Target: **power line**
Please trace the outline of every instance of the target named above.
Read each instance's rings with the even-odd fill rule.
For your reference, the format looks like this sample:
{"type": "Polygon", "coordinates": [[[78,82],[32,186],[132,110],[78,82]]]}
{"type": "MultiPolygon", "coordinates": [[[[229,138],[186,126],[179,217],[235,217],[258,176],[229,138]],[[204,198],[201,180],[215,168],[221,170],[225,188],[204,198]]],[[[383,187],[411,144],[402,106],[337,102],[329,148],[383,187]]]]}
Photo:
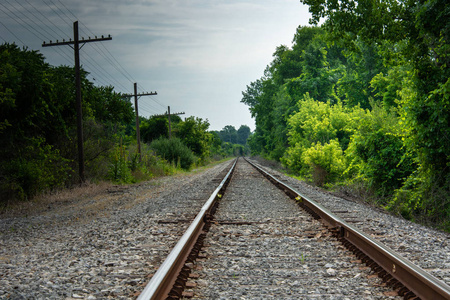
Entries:
{"type": "MultiPolygon", "coordinates": [[[[41,40],[45,40],[47,38],[43,35],[39,36],[34,32],[28,28],[23,24],[25,24],[34,29],[34,28],[25,22],[16,14],[12,11],[6,6],[2,3],[0,1],[0,5],[2,6],[9,12],[16,17],[16,22],[22,26],[22,27],[28,31],[33,35],[41,40]],[[20,22],[17,20],[20,20],[24,22],[20,22]]],[[[1,8],[0,9],[2,11],[12,19],[14,19],[7,13],[1,8]]],[[[40,33],[37,31],[38,34],[42,34],[40,33]]]]}
{"type": "MultiPolygon", "coordinates": [[[[94,44],[92,48],[102,57],[131,83],[136,82],[133,78],[119,62],[103,44],[99,45],[94,44]],[[101,47],[106,50],[106,54],[102,49],[101,47]]],[[[74,13],[60,0],[57,1],[76,19],[78,19],[74,13]]],[[[85,34],[89,35],[89,33],[95,36],[95,34],[82,22],[79,23],[89,32],[82,30],[81,31],[85,34]]],[[[69,17],[64,11],[58,8],[68,19],[69,17]]],[[[125,90],[128,90],[122,84],[118,84],[125,90]]],[[[54,3],[53,0],[49,0],[49,1],[55,5],[55,1],[54,3]]]]}
{"type": "MultiPolygon", "coordinates": [[[[0,3],[0,10],[14,22],[39,40],[58,40],[68,36],[64,29],[65,25],[61,27],[59,21],[54,19],[56,17],[72,28],[72,24],[67,21],[73,18],[77,19],[74,13],[60,0],[42,0],[42,2],[48,9],[43,10],[38,6],[29,0],[25,0],[12,4],[15,1],[5,0],[0,3]],[[53,13],[54,18],[50,18],[45,12],[53,13]]],[[[124,79],[131,83],[136,82],[132,75],[124,68],[116,57],[102,44],[93,43],[91,50],[83,52],[83,56],[86,63],[83,67],[90,72],[90,77],[98,83],[112,82],[108,85],[113,85],[120,90],[126,91],[130,90],[122,83],[124,79]],[[101,63],[102,59],[106,63],[101,63]],[[97,54],[99,59],[95,58],[97,54]],[[119,78],[123,75],[123,79],[119,78]]],[[[61,57],[65,63],[72,62],[73,57],[57,47],[52,47],[55,53],[61,57]]],[[[1,25],[6,28],[7,32],[19,42],[25,46],[29,46],[11,29],[6,26],[3,19],[1,25]]],[[[80,22],[84,30],[81,31],[88,35],[96,36],[87,26],[80,22]]],[[[152,97],[150,100],[163,108],[166,107],[152,97]]],[[[3,36],[2,39],[7,43],[8,37],[3,36]]],[[[145,91],[143,87],[139,86],[139,90],[145,91]]]]}
{"type": "Polygon", "coordinates": [[[160,106],[163,108],[164,108],[166,107],[162,104],[156,99],[152,96],[149,97],[160,106]]]}
{"type": "MultiPolygon", "coordinates": [[[[2,3],[0,3],[7,11],[16,17],[16,19],[14,19],[7,13],[1,7],[0,10],[7,15],[12,19],[14,20],[26,30],[36,37],[41,40],[48,38],[38,32],[36,28],[30,25],[26,22],[13,11],[11,10],[2,3]],[[39,35],[30,29],[27,27],[30,27],[36,31],[39,35]],[[21,22],[17,21],[19,20],[23,21],[21,22]]],[[[28,47],[28,45],[21,40],[14,32],[10,30],[7,26],[0,22],[15,38],[23,44],[23,45],[28,47]]],[[[65,58],[66,58],[65,53],[60,50],[55,50],[58,54],[65,58]]],[[[37,23],[33,21],[37,28],[38,27],[40,26],[37,23]]],[[[27,19],[31,20],[30,18],[23,13],[21,13],[27,17],[27,19]]],[[[47,32],[51,37],[52,35],[47,32]]],[[[9,1],[8,4],[10,4],[9,1]]]]}
{"type": "MultiPolygon", "coordinates": [[[[48,38],[48,36],[52,37],[52,34],[47,31],[46,29],[41,27],[41,29],[48,35],[46,36],[44,35],[36,29],[40,27],[38,23],[36,22],[31,18],[23,12],[16,8],[16,11],[19,13],[34,24],[36,27],[31,26],[34,30],[43,36],[44,36],[44,39],[48,38]]],[[[18,16],[8,8],[5,6],[4,6],[5,8],[16,16],[18,16]]],[[[19,5],[23,8],[28,12],[28,11],[19,1],[19,5]]],[[[8,4],[12,6],[10,2],[7,0],[6,0],[8,4]]],[[[21,20],[25,22],[24,19],[22,19],[19,17],[21,20]]]]}
{"type": "MultiPolygon", "coordinates": [[[[6,27],[4,28],[13,35],[18,41],[22,43],[23,46],[27,46],[21,39],[14,34],[14,32],[13,32],[0,21],[0,24],[4,26],[2,27],[6,27]]],[[[5,42],[7,41],[5,40],[4,40],[5,42]]],[[[0,9],[1,11],[1,7],[0,9]]]]}
{"type": "MultiPolygon", "coordinates": [[[[61,36],[49,26],[40,20],[40,18],[35,15],[33,11],[28,10],[23,4],[18,1],[17,3],[28,13],[31,14],[34,18],[38,20],[51,31],[62,39],[64,38],[61,36]]],[[[37,26],[39,25],[27,15],[23,12],[21,12],[23,16],[24,16],[32,22],[37,26]]],[[[42,28],[49,36],[51,36],[53,35],[46,30],[47,29],[42,28]]],[[[8,4],[10,4],[8,0],[8,4]]],[[[18,8],[17,11],[19,11],[18,8]]]]}
{"type": "MultiPolygon", "coordinates": [[[[85,53],[82,53],[83,59],[84,57],[86,61],[90,63],[90,67],[91,67],[99,72],[98,73],[96,76],[105,73],[105,74],[109,75],[110,79],[110,81],[115,81],[116,84],[119,85],[126,90],[127,90],[127,88],[113,77],[107,70],[95,61],[95,59],[92,59],[90,55],[85,53]],[[101,69],[102,71],[98,70],[101,69]]],[[[86,66],[83,67],[86,68],[86,66]]]]}
{"type": "MultiPolygon", "coordinates": [[[[25,0],[29,5],[43,17],[43,19],[45,19],[53,25],[53,28],[49,26],[42,22],[44,24],[52,30],[55,34],[59,35],[59,37],[63,39],[66,34],[61,28],[54,23],[52,22],[50,18],[48,18],[38,9],[30,2],[27,0],[25,0]],[[60,29],[58,30],[63,34],[61,35],[59,34],[52,28],[60,29]]],[[[33,13],[32,14],[35,16],[33,13]]]]}
{"type": "Polygon", "coordinates": [[[53,3],[52,4],[56,6],[66,17],[66,18],[61,17],[61,15],[51,6],[44,0],[42,0],[58,17],[62,20],[63,20],[71,29],[72,25],[69,21],[66,20],[70,20],[70,17],[69,17],[57,6],[53,3]]]}
{"type": "MultiPolygon", "coordinates": [[[[130,74],[121,65],[118,61],[102,43],[99,47],[99,45],[94,45],[94,49],[105,59],[120,73],[126,78],[128,79],[130,83],[136,82],[130,74]],[[103,51],[100,47],[103,47],[109,55],[110,57],[103,51]]],[[[74,13],[69,9],[67,7],[61,0],[57,1],[76,19],[78,19],[74,13]]],[[[87,31],[94,36],[96,35],[82,22],[80,22],[81,25],[86,28],[87,31]]],[[[48,0],[53,3],[54,3],[53,0],[48,0]]],[[[61,11],[68,17],[62,10],[61,11]]],[[[82,30],[85,34],[84,30],[82,30]]]]}

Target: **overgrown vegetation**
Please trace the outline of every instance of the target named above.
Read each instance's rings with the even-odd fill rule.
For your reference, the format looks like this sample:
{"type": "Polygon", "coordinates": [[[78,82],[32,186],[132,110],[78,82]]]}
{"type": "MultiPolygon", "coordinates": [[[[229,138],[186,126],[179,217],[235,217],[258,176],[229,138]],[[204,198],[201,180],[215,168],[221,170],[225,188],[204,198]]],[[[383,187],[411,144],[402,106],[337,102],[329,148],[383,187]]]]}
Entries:
{"type": "MultiPolygon", "coordinates": [[[[73,68],[65,66],[53,67],[46,63],[43,56],[38,52],[20,48],[13,44],[2,44],[0,48],[0,207],[17,201],[31,199],[37,195],[54,190],[75,186],[79,183],[75,99],[75,84],[73,68]]],[[[199,118],[191,117],[184,119],[172,115],[172,139],[169,135],[168,120],[164,118],[140,118],[140,126],[142,135],[141,154],[138,153],[135,134],[134,111],[130,102],[114,91],[113,87],[96,86],[86,78],[87,73],[82,70],[82,80],[85,175],[87,182],[97,182],[108,180],[117,183],[132,183],[172,173],[208,163],[212,156],[224,157],[231,153],[226,146],[223,150],[222,142],[215,133],[208,131],[209,123],[199,118]]]]}
{"type": "Polygon", "coordinates": [[[267,67],[263,77],[249,84],[243,94],[242,102],[248,105],[256,124],[256,130],[249,140],[251,151],[281,162],[293,173],[321,185],[352,190],[355,194],[364,195],[380,205],[409,219],[450,231],[450,162],[449,158],[450,136],[450,54],[449,31],[450,6],[444,0],[378,2],[345,0],[336,1],[301,0],[309,6],[313,23],[317,24],[321,18],[327,17],[322,26],[299,27],[294,37],[292,47],[280,46],[275,50],[273,61],[267,67]]]}

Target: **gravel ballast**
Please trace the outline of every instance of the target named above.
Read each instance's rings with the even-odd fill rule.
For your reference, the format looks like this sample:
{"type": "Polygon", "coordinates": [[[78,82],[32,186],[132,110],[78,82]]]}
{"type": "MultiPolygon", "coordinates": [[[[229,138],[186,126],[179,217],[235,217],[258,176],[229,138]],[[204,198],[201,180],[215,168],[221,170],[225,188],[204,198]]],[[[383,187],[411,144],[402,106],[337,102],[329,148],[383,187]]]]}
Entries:
{"type": "Polygon", "coordinates": [[[196,299],[395,299],[400,297],[391,296],[393,290],[384,286],[380,279],[364,266],[331,235],[321,223],[299,208],[296,203],[268,181],[247,163],[241,160],[223,197],[205,240],[204,257],[198,261],[196,267],[199,278],[191,281],[197,286],[190,290],[196,299]]]}
{"type": "MultiPolygon", "coordinates": [[[[54,203],[43,209],[25,214],[0,215],[0,299],[134,299],[143,289],[215,188],[231,163],[225,162],[208,169],[187,174],[161,178],[137,185],[115,187],[91,197],[85,197],[64,203],[54,203]]],[[[273,187],[261,203],[246,200],[257,197],[259,186],[256,170],[238,178],[236,189],[231,184],[222,200],[205,251],[206,258],[199,262],[201,277],[195,280],[197,287],[193,289],[196,298],[217,299],[383,299],[393,297],[371,270],[359,264],[356,258],[323,230],[321,224],[299,210],[293,199],[278,200],[279,191],[273,187]],[[207,273],[217,277],[217,285],[210,284],[206,278],[207,273]],[[237,220],[249,223],[240,225],[226,224],[237,220]],[[263,282],[263,290],[255,282],[263,282]],[[305,229],[302,223],[309,223],[305,229]]],[[[267,169],[310,198],[318,202],[385,244],[446,283],[450,285],[450,235],[412,223],[361,203],[345,200],[276,171],[267,169]]]]}
{"type": "Polygon", "coordinates": [[[286,183],[307,197],[321,204],[337,215],[397,252],[412,262],[450,286],[450,234],[432,229],[409,221],[390,214],[378,208],[372,207],[364,203],[343,199],[304,182],[287,176],[271,168],[264,168],[271,173],[276,175],[286,183]]]}
{"type": "Polygon", "coordinates": [[[10,218],[4,215],[0,220],[0,299],[131,299],[138,295],[181,236],[190,222],[164,224],[159,221],[178,219],[192,220],[215,187],[210,181],[230,166],[228,161],[205,171],[156,179],[140,185],[116,188],[94,197],[65,204],[34,215],[10,218]]]}

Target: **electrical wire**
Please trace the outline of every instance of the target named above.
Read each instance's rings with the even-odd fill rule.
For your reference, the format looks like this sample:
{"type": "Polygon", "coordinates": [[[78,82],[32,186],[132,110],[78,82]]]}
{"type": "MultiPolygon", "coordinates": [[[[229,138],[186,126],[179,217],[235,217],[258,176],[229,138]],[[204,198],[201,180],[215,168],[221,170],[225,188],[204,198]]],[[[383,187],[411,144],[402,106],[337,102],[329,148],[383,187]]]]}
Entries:
{"type": "MultiPolygon", "coordinates": [[[[5,0],[0,3],[0,11],[9,16],[11,20],[19,25],[28,32],[41,41],[64,39],[67,34],[62,26],[56,24],[30,1],[26,0],[22,3],[17,1],[17,5],[11,4],[10,0],[5,0]],[[41,21],[46,19],[47,22],[41,21]]],[[[108,49],[103,43],[92,43],[92,47],[83,48],[87,50],[80,52],[85,63],[83,68],[89,72],[89,78],[98,83],[107,86],[113,84],[105,84],[109,82],[113,83],[116,90],[123,90],[125,94],[132,89],[125,86],[117,77],[112,75],[108,68],[112,68],[126,80],[131,83],[137,82],[130,73],[121,65],[119,61],[108,49]],[[93,53],[98,54],[99,59],[94,58],[93,53]],[[107,63],[100,63],[102,59],[107,63]]],[[[58,18],[72,29],[72,25],[69,21],[72,17],[76,20],[78,19],[72,11],[60,0],[41,0],[50,10],[58,18]]],[[[159,110],[158,106],[165,109],[165,106],[161,104],[158,100],[151,96],[151,102],[144,102],[144,107],[149,113],[159,110]]],[[[53,51],[63,58],[63,61],[71,65],[73,64],[73,56],[69,54],[60,47],[50,47],[53,51]]],[[[14,38],[25,46],[29,46],[24,42],[13,31],[0,21],[0,23],[14,38]]],[[[80,31],[84,34],[96,36],[84,23],[78,22],[81,26],[80,31]]],[[[145,90],[139,83],[138,90],[145,90]]],[[[7,42],[4,36],[0,39],[7,42]]]]}
{"type": "Polygon", "coordinates": [[[27,23],[13,11],[8,8],[8,7],[3,4],[5,3],[0,2],[0,5],[4,7],[9,13],[13,15],[16,19],[13,18],[1,8],[0,9],[4,13],[9,16],[12,20],[14,20],[32,34],[41,40],[45,40],[47,38],[30,25],[27,23]],[[36,30],[37,33],[33,32],[32,28],[33,29],[36,30]],[[17,21],[19,20],[23,21],[21,22],[17,21]],[[27,28],[30,27],[31,27],[31,29],[27,28]],[[24,26],[27,25],[28,27],[24,26]]]}
{"type": "MultiPolygon", "coordinates": [[[[22,43],[23,46],[27,46],[21,39],[14,34],[14,32],[13,32],[6,26],[0,21],[0,24],[4,27],[5,27],[6,30],[12,34],[10,35],[13,35],[18,41],[22,43]]],[[[5,40],[4,40],[5,42],[7,41],[5,40]]],[[[1,7],[0,9],[1,11],[1,7]]]]}
{"type": "MultiPolygon", "coordinates": [[[[43,22],[42,22],[40,18],[36,16],[33,11],[31,11],[24,6],[23,4],[18,1],[17,2],[26,12],[30,14],[36,19],[40,21],[44,25],[51,31],[58,36],[59,36],[60,39],[64,39],[65,38],[60,35],[49,26],[43,22]]],[[[27,15],[23,12],[21,12],[23,16],[26,16],[26,18],[33,22],[36,26],[40,26],[38,24],[27,15]]],[[[46,30],[47,29],[42,28],[49,36],[51,36],[53,35],[46,30]]],[[[4,0],[9,4],[11,5],[8,0],[4,0]]],[[[20,10],[18,9],[17,9],[18,11],[20,10]]]]}
{"type": "MultiPolygon", "coordinates": [[[[43,19],[47,20],[49,22],[54,26],[52,27],[51,27],[47,25],[54,33],[58,35],[54,29],[53,28],[59,29],[60,33],[59,35],[61,39],[64,39],[64,36],[66,36],[66,33],[58,26],[53,22],[52,23],[51,19],[46,16],[37,8],[30,2],[27,0],[25,0],[31,7],[41,15],[43,19]]],[[[37,17],[36,17],[36,18],[40,19],[37,17]]],[[[32,14],[35,16],[33,13],[32,14]]]]}

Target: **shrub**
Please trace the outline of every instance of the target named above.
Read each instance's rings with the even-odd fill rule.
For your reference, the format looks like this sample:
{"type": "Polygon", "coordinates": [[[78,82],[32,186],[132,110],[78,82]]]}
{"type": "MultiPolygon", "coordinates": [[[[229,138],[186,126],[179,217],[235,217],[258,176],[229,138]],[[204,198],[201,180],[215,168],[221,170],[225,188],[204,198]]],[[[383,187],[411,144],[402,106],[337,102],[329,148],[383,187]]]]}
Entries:
{"type": "Polygon", "coordinates": [[[2,183],[0,187],[0,199],[15,199],[24,200],[29,199],[38,194],[55,188],[64,186],[72,174],[70,170],[69,160],[63,158],[58,151],[51,146],[44,143],[42,139],[34,138],[29,140],[30,145],[17,157],[3,164],[0,168],[0,175],[2,183]]]}
{"type": "Polygon", "coordinates": [[[305,165],[306,163],[310,168],[310,175],[316,185],[321,186],[325,183],[333,182],[341,175],[345,168],[345,161],[343,152],[337,140],[331,140],[330,142],[322,145],[321,143],[314,144],[304,152],[303,157],[305,165]]]}
{"type": "Polygon", "coordinates": [[[111,155],[111,162],[109,172],[109,179],[117,182],[126,183],[130,183],[134,180],[131,174],[131,170],[129,168],[127,160],[127,153],[124,146],[121,145],[116,147],[116,148],[111,155]]]}
{"type": "Polygon", "coordinates": [[[350,144],[346,152],[346,156],[349,162],[349,166],[345,173],[350,177],[358,177],[362,178],[368,188],[373,191],[379,196],[383,198],[393,196],[394,190],[401,187],[404,181],[411,173],[414,169],[414,163],[410,154],[404,149],[402,138],[401,131],[395,111],[387,111],[380,105],[373,104],[373,110],[369,112],[360,120],[358,129],[351,139],[350,144]]]}
{"type": "Polygon", "coordinates": [[[431,176],[421,176],[423,173],[419,170],[411,174],[400,189],[396,190],[393,198],[386,206],[387,209],[403,216],[404,218],[427,225],[431,225],[443,230],[450,232],[450,199],[448,196],[450,192],[450,176],[444,179],[445,183],[442,187],[437,184],[438,180],[434,180],[431,176]]]}
{"type": "Polygon", "coordinates": [[[150,146],[155,151],[157,155],[169,161],[173,164],[186,170],[189,170],[196,160],[196,158],[191,150],[187,146],[183,144],[181,140],[177,138],[168,139],[166,138],[158,138],[151,143],[150,146]]]}

